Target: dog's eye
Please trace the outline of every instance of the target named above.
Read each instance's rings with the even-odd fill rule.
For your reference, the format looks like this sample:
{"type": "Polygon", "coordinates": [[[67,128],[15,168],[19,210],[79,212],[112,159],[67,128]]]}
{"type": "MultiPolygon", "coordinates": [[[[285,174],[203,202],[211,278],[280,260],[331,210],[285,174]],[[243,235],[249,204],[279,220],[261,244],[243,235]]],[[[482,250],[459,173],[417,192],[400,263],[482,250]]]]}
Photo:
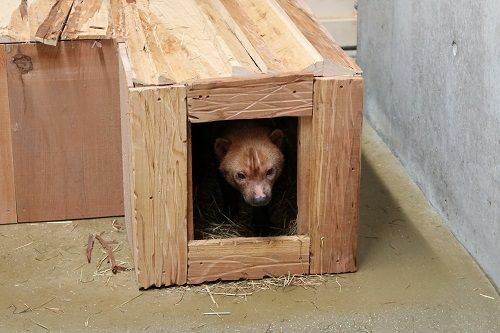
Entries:
{"type": "Polygon", "coordinates": [[[273,175],[274,173],[274,168],[271,168],[267,170],[266,175],[269,176],[273,175]]]}
{"type": "Polygon", "coordinates": [[[245,174],[241,172],[237,172],[239,173],[236,173],[236,178],[239,180],[245,180],[246,178],[245,174]]]}

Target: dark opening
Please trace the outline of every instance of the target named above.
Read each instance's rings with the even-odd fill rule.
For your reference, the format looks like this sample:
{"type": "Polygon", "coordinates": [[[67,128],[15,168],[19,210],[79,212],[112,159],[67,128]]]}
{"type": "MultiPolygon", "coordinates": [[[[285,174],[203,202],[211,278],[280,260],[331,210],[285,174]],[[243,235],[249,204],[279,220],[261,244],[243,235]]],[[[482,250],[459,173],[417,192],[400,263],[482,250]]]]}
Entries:
{"type": "Polygon", "coordinates": [[[296,235],[297,199],[297,118],[283,118],[235,121],[226,121],[198,124],[192,124],[191,130],[192,140],[193,214],[195,239],[219,239],[223,238],[292,235],[296,235]],[[284,134],[280,149],[284,156],[284,162],[281,174],[275,181],[272,190],[272,198],[267,205],[260,207],[255,207],[248,204],[239,190],[229,184],[219,170],[219,161],[214,149],[214,145],[217,138],[221,138],[231,126],[241,125],[244,122],[251,122],[257,126],[265,126],[271,132],[276,129],[281,130],[284,134]]]}

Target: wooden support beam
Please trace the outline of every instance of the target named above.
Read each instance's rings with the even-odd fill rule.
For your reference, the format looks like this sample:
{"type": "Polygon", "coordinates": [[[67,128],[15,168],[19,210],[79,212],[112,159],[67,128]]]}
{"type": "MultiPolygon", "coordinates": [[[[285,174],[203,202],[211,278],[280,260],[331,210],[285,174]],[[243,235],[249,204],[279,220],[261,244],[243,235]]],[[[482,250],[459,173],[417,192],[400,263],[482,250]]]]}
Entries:
{"type": "Polygon", "coordinates": [[[197,240],[189,242],[188,263],[188,284],[195,284],[218,280],[237,280],[241,278],[256,279],[268,276],[272,277],[297,274],[307,274],[309,269],[309,236],[279,236],[275,237],[238,238],[215,240],[197,240]]]}
{"type": "Polygon", "coordinates": [[[10,112],[8,94],[9,89],[7,75],[7,65],[8,57],[6,53],[4,45],[0,45],[0,224],[17,223],[17,218],[15,194],[14,176],[11,133],[11,127],[10,112]]]}
{"type": "Polygon", "coordinates": [[[360,139],[362,123],[362,113],[363,81],[361,77],[334,77],[332,78],[316,78],[314,85],[314,105],[312,127],[312,142],[316,143],[312,149],[311,170],[309,218],[311,243],[311,263],[310,274],[351,272],[356,270],[357,233],[359,216],[360,147],[360,139]]]}
{"type": "Polygon", "coordinates": [[[129,137],[125,136],[124,148],[125,152],[124,166],[129,178],[124,181],[130,187],[126,192],[125,200],[130,201],[130,211],[126,220],[133,239],[132,243],[139,286],[143,288],[176,284],[181,285],[186,283],[187,269],[187,156],[187,142],[186,90],[185,86],[165,86],[167,87],[137,88],[129,90],[128,108],[122,109],[123,124],[129,137]]]}
{"type": "Polygon", "coordinates": [[[312,88],[313,78],[312,74],[287,74],[274,76],[268,75],[263,75],[242,79],[235,78],[214,80],[204,82],[194,83],[188,86],[188,110],[189,120],[194,123],[227,120],[297,116],[310,116],[312,112],[312,88]]]}
{"type": "Polygon", "coordinates": [[[312,117],[300,117],[298,120],[298,130],[297,141],[298,145],[297,160],[297,206],[298,210],[297,223],[297,233],[300,235],[306,235],[309,231],[309,211],[311,166],[312,162],[311,157],[311,152],[313,151],[314,143],[312,139],[313,135],[312,130],[312,117]]]}

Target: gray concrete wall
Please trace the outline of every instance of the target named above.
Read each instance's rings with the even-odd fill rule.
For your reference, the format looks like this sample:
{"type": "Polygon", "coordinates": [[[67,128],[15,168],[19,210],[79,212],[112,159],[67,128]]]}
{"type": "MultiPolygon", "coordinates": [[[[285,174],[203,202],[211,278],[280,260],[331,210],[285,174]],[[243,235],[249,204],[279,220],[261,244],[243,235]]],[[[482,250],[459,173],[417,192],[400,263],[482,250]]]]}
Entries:
{"type": "Polygon", "coordinates": [[[358,59],[364,71],[365,80],[365,113],[369,121],[400,160],[432,204],[440,213],[454,234],[498,286],[500,286],[500,0],[359,0],[358,59]]]}

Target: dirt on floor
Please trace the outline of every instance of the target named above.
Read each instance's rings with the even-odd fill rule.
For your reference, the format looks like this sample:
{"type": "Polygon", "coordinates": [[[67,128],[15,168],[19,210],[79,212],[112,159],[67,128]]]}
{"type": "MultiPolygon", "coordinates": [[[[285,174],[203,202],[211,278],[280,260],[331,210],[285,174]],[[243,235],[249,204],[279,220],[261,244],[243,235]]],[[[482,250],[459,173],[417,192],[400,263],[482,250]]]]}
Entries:
{"type": "Polygon", "coordinates": [[[122,218],[111,218],[65,222],[11,225],[0,226],[0,332],[78,332],[83,331],[114,332],[296,332],[500,332],[500,296],[473,260],[451,234],[400,165],[368,126],[363,135],[362,197],[359,242],[359,272],[350,274],[245,281],[144,290],[138,290],[133,271],[112,273],[104,251],[97,241],[94,245],[92,262],[87,264],[86,249],[89,234],[102,233],[103,238],[112,242],[117,264],[129,268],[133,266],[122,218]]]}

